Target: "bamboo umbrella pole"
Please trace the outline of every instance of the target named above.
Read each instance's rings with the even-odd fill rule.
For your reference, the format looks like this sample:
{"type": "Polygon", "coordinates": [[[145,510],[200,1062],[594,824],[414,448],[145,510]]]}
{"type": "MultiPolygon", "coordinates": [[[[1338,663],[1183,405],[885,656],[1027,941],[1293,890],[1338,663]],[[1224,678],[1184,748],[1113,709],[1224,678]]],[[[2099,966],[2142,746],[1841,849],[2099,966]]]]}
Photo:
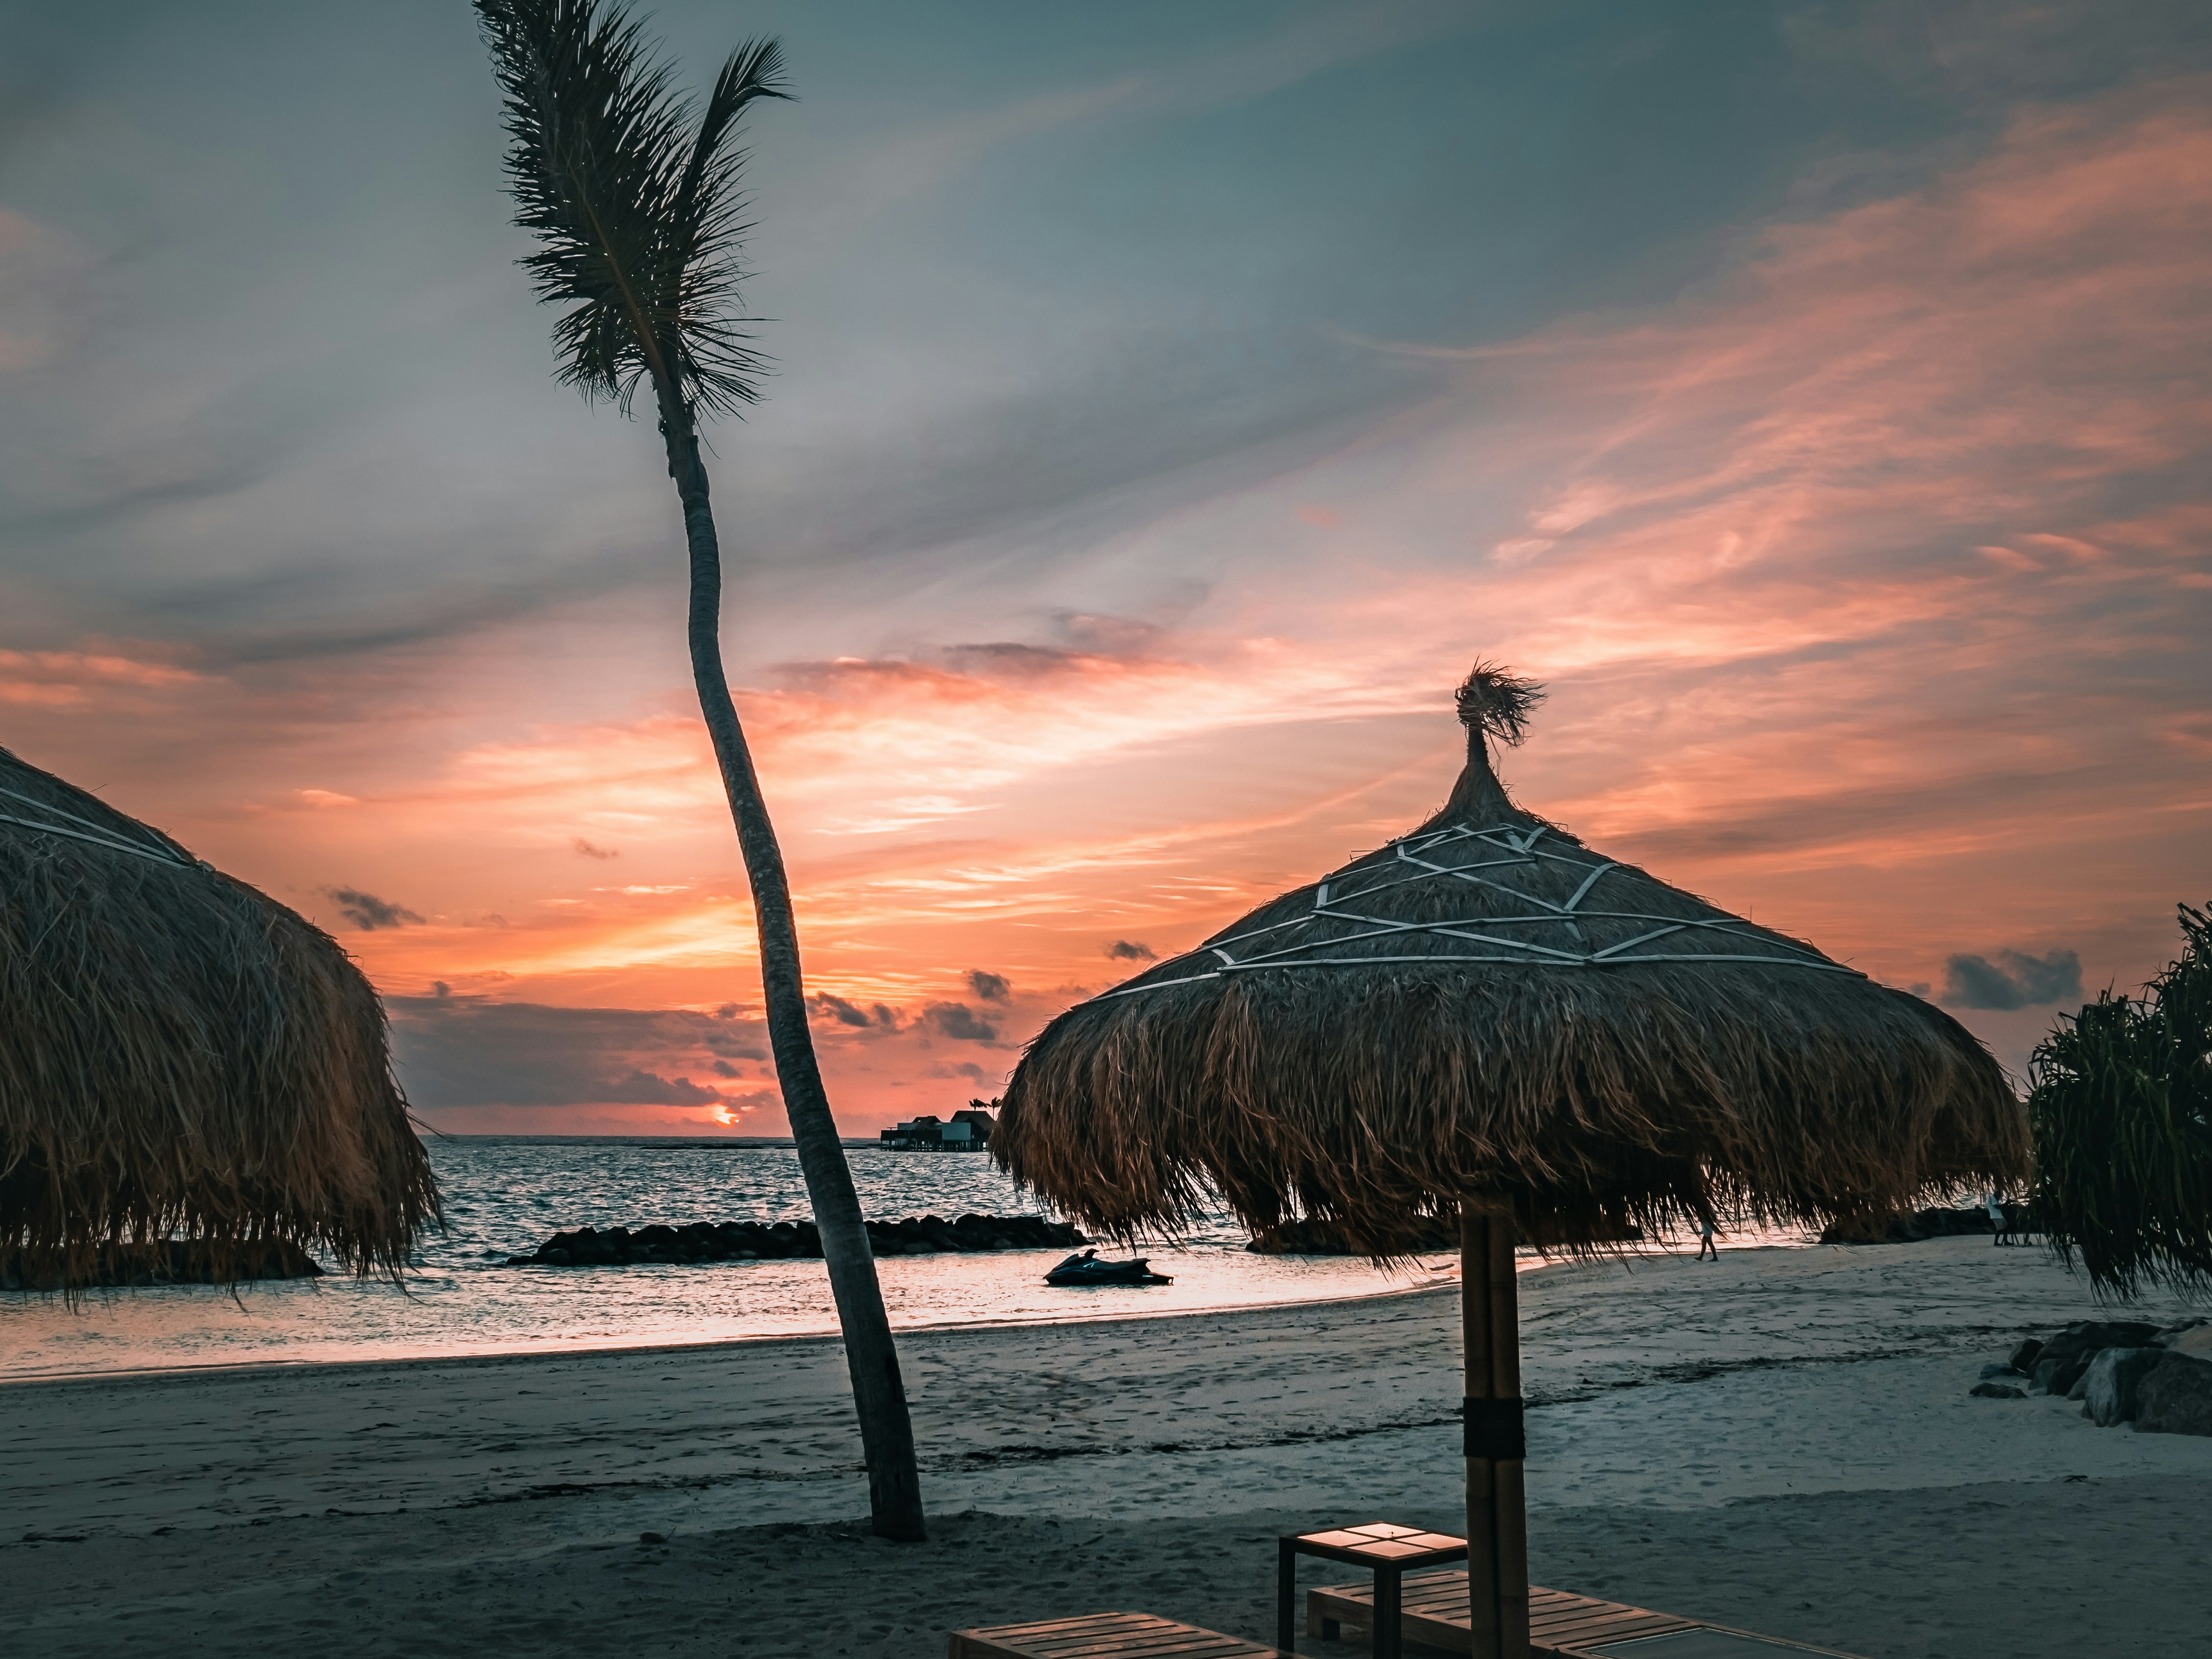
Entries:
{"type": "Polygon", "coordinates": [[[1461,1220],[1463,1351],[1466,1377],[1463,1431],[1466,1455],[1470,1638],[1472,1659],[1502,1659],[1498,1639],[1494,1460],[1476,1454],[1482,1443],[1478,1425],[1484,1419],[1483,1405],[1491,1399],[1494,1372],[1491,1352],[1494,1327],[1490,1308],[1489,1216],[1473,1198],[1462,1204],[1461,1220]]]}
{"type": "Polygon", "coordinates": [[[1494,1195],[1473,1195],[1462,1208],[1462,1321],[1466,1380],[1465,1416],[1470,1630],[1474,1659],[1527,1659],[1528,1650],[1528,1583],[1517,1322],[1517,1285],[1514,1277],[1513,1221],[1510,1207],[1494,1195]]]}
{"type": "Polygon", "coordinates": [[[1510,1208],[1492,1210],[1489,1228],[1489,1305],[1492,1332],[1491,1352],[1493,1397],[1505,1410],[1511,1455],[1496,1460],[1493,1477],[1499,1640],[1502,1659],[1528,1659],[1529,1637],[1528,1588],[1516,1267],[1514,1255],[1515,1224],[1510,1208]]]}

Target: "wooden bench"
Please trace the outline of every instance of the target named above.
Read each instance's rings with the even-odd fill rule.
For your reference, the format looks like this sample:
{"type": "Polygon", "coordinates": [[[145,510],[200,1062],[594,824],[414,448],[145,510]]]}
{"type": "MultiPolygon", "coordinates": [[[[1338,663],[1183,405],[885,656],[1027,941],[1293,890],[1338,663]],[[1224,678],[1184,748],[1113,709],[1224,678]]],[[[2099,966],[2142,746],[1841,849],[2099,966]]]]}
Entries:
{"type": "Polygon", "coordinates": [[[948,1659],[1295,1659],[1259,1644],[1146,1613],[1116,1612],[1046,1621],[972,1629],[951,1634],[948,1659]]]}
{"type": "MultiPolygon", "coordinates": [[[[1792,1654],[1826,1656],[1826,1659],[1852,1659],[1835,1650],[1765,1637],[1618,1603],[1532,1586],[1529,1589],[1531,1654],[1545,1659],[1750,1659],[1792,1654]]],[[[1401,1628],[1404,1640],[1459,1652],[1469,1652],[1468,1582],[1464,1571],[1408,1577],[1401,1587],[1401,1628]]],[[[1369,1584],[1350,1584],[1311,1589],[1308,1594],[1308,1629],[1314,1634],[1334,1638],[1343,1624],[1371,1628],[1375,1593],[1369,1584]]]]}

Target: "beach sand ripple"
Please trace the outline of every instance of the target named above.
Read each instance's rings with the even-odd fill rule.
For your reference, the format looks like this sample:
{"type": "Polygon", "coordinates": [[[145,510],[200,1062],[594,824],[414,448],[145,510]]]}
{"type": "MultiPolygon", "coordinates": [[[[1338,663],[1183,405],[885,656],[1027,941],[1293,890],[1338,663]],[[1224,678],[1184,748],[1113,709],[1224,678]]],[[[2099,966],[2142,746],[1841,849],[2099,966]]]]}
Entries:
{"type": "MultiPolygon", "coordinates": [[[[72,1379],[0,1388],[10,1455],[0,1468],[0,1645],[12,1656],[105,1654],[151,1639],[215,1656],[306,1644],[348,1653],[939,1656],[951,1627],[1124,1606],[1263,1637],[1270,1628],[1274,1534],[1297,1527],[1382,1517],[1458,1529],[1456,1301],[1430,1295],[1088,1326],[918,1333],[902,1339],[935,1530],[927,1547],[890,1546],[871,1538],[840,1349],[821,1340],[520,1358],[72,1379]]],[[[1551,1268],[1525,1278],[1533,1568],[1540,1582],[1894,1659],[2203,1652],[2203,1538],[2212,1534],[2212,1441],[2092,1427],[2065,1401],[1970,1399],[1979,1364],[2094,1308],[2045,1254],[1972,1239],[1551,1268]]],[[[2156,1301],[2145,1318],[2203,1310],[2156,1301]]]]}

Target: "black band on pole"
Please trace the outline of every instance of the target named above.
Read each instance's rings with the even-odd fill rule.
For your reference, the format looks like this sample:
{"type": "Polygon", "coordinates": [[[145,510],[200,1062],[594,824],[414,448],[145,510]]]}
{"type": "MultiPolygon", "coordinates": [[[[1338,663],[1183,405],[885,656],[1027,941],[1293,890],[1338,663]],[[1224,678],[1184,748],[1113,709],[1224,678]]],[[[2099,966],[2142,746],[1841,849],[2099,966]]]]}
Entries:
{"type": "Polygon", "coordinates": [[[1466,1398],[1463,1406],[1464,1455],[1469,1458],[1485,1458],[1495,1461],[1525,1462],[1524,1402],[1520,1397],[1503,1399],[1466,1398]]]}

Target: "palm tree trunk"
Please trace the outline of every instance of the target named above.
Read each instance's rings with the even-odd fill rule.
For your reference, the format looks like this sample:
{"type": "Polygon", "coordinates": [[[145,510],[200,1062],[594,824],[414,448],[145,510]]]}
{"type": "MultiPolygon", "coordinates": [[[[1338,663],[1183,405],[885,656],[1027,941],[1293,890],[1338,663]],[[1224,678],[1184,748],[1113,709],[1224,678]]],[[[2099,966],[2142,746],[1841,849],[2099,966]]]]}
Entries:
{"type": "Polygon", "coordinates": [[[684,514],[690,562],[689,642],[695,684],[735,823],[757,914],[767,1022],[779,1082],[811,1203],[843,1337],[869,1477],[873,1531],[890,1539],[919,1542],[926,1535],[909,1412],[863,1217],[826,1094],[811,1036],[793,905],[782,858],[726,681],[719,641],[721,580],[719,545],[696,433],[687,412],[663,401],[661,428],[684,514]]]}

